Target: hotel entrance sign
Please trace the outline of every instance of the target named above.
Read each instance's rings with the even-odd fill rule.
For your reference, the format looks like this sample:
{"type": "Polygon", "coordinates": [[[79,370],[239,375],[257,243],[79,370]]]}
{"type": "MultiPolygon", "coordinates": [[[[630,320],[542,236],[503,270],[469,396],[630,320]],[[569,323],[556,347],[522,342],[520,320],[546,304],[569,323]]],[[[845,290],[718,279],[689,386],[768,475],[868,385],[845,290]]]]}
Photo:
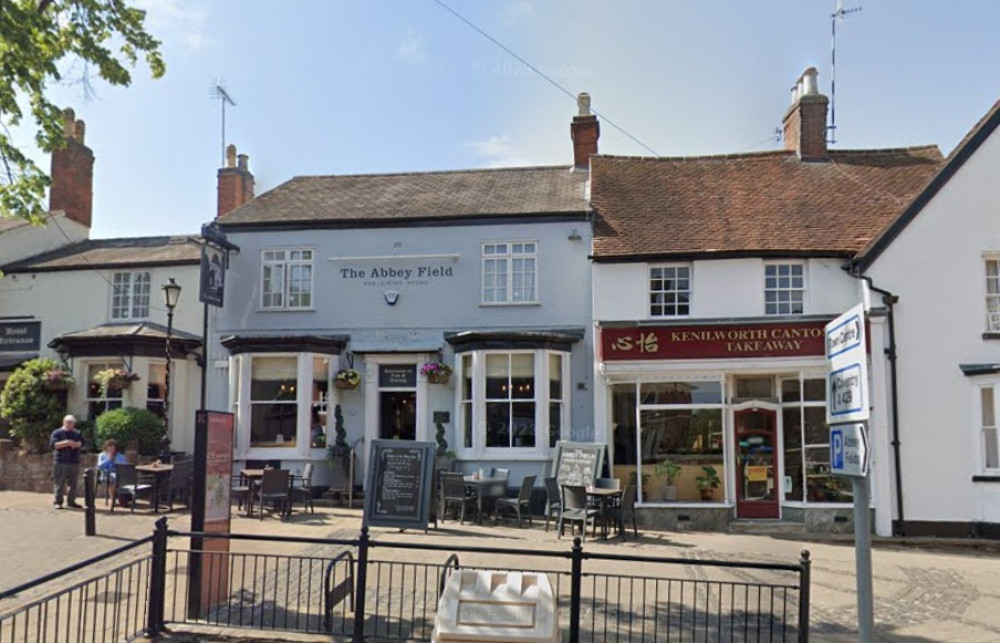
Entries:
{"type": "Polygon", "coordinates": [[[828,374],[827,383],[827,424],[833,424],[865,421],[869,419],[870,411],[868,384],[865,312],[863,305],[857,305],[825,326],[825,350],[828,374]]]}

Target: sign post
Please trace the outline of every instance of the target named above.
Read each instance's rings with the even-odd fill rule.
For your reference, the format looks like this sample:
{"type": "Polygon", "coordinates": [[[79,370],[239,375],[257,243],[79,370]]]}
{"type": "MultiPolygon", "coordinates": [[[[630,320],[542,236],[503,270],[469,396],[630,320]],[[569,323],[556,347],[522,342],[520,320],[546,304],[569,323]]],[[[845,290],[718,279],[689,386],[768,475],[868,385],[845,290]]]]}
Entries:
{"type": "Polygon", "coordinates": [[[851,477],[854,505],[854,520],[859,638],[860,643],[872,643],[874,634],[871,543],[870,500],[868,477],[870,454],[867,421],[870,415],[870,406],[867,364],[866,312],[863,303],[853,308],[828,324],[825,329],[825,350],[827,362],[827,422],[830,426],[830,469],[832,474],[851,477]]]}

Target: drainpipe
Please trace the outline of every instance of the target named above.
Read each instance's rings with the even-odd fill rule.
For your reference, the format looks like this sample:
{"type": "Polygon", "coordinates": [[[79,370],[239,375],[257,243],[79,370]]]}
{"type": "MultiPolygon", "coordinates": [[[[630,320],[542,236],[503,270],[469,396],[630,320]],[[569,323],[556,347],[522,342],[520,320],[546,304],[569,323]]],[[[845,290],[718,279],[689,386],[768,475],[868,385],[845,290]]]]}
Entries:
{"type": "Polygon", "coordinates": [[[853,277],[864,280],[867,284],[870,290],[882,295],[882,301],[887,309],[887,318],[889,334],[889,346],[884,350],[890,364],[890,402],[892,417],[892,439],[891,444],[894,456],[894,474],[898,520],[894,528],[894,536],[906,536],[906,525],[904,509],[904,498],[900,449],[898,403],[899,398],[898,383],[897,347],[895,333],[895,322],[894,305],[899,302],[899,297],[889,291],[875,286],[871,277],[857,273],[852,266],[848,265],[844,269],[853,277]]]}

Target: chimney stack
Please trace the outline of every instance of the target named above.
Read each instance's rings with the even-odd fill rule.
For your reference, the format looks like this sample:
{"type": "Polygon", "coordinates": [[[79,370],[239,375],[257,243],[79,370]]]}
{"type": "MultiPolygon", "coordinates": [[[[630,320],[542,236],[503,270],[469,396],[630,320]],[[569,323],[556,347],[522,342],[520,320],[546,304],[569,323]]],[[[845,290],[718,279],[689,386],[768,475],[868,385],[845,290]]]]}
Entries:
{"type": "Polygon", "coordinates": [[[94,155],[91,149],[84,144],[85,134],[85,122],[76,119],[73,109],[65,109],[63,113],[64,127],[63,135],[64,141],[63,147],[53,151],[51,158],[51,179],[49,211],[63,211],[67,217],[88,228],[92,226],[93,177],[94,155]]]}
{"type": "Polygon", "coordinates": [[[236,145],[231,144],[226,147],[226,167],[218,169],[218,197],[217,218],[225,215],[251,200],[254,196],[254,178],[248,168],[248,157],[245,153],[237,155],[236,145]]]}
{"type": "Polygon", "coordinates": [[[590,96],[586,93],[580,93],[577,98],[578,108],[578,115],[574,116],[571,125],[571,137],[574,148],[574,170],[589,170],[591,156],[598,154],[598,141],[600,134],[599,122],[596,116],[590,113],[590,96]]]}
{"type": "Polygon", "coordinates": [[[817,69],[810,67],[804,71],[792,89],[792,104],[783,119],[783,137],[786,150],[795,151],[803,161],[819,161],[827,159],[827,120],[828,98],[818,92],[817,69]]]}

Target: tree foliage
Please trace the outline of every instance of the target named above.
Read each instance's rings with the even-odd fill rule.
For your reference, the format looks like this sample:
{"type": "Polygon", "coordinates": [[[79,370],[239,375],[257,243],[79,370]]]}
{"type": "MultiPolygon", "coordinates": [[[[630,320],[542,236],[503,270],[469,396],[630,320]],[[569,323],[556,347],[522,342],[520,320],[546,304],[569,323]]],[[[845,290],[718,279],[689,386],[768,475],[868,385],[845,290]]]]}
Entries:
{"type": "Polygon", "coordinates": [[[129,86],[132,79],[130,71],[142,58],[154,78],[162,76],[165,70],[159,42],[145,30],[145,11],[129,6],[128,0],[0,0],[0,216],[19,217],[38,222],[44,211],[44,193],[50,182],[49,175],[34,163],[12,137],[10,128],[19,126],[34,131],[36,146],[49,153],[63,144],[61,110],[47,98],[47,93],[53,83],[62,82],[66,74],[77,74],[87,83],[92,72],[113,86],[129,86]]]}
{"type": "Polygon", "coordinates": [[[133,439],[137,444],[139,452],[144,455],[154,455],[158,452],[161,440],[165,434],[165,426],[163,420],[155,414],[145,409],[128,407],[109,410],[97,417],[94,431],[96,443],[102,445],[107,439],[115,439],[123,451],[133,439]]]}
{"type": "Polygon", "coordinates": [[[0,396],[0,415],[9,422],[11,435],[18,439],[22,446],[36,452],[47,451],[49,434],[60,425],[65,411],[65,402],[62,396],[50,390],[47,385],[49,372],[59,367],[52,359],[40,358],[25,362],[8,379],[0,396]]]}

